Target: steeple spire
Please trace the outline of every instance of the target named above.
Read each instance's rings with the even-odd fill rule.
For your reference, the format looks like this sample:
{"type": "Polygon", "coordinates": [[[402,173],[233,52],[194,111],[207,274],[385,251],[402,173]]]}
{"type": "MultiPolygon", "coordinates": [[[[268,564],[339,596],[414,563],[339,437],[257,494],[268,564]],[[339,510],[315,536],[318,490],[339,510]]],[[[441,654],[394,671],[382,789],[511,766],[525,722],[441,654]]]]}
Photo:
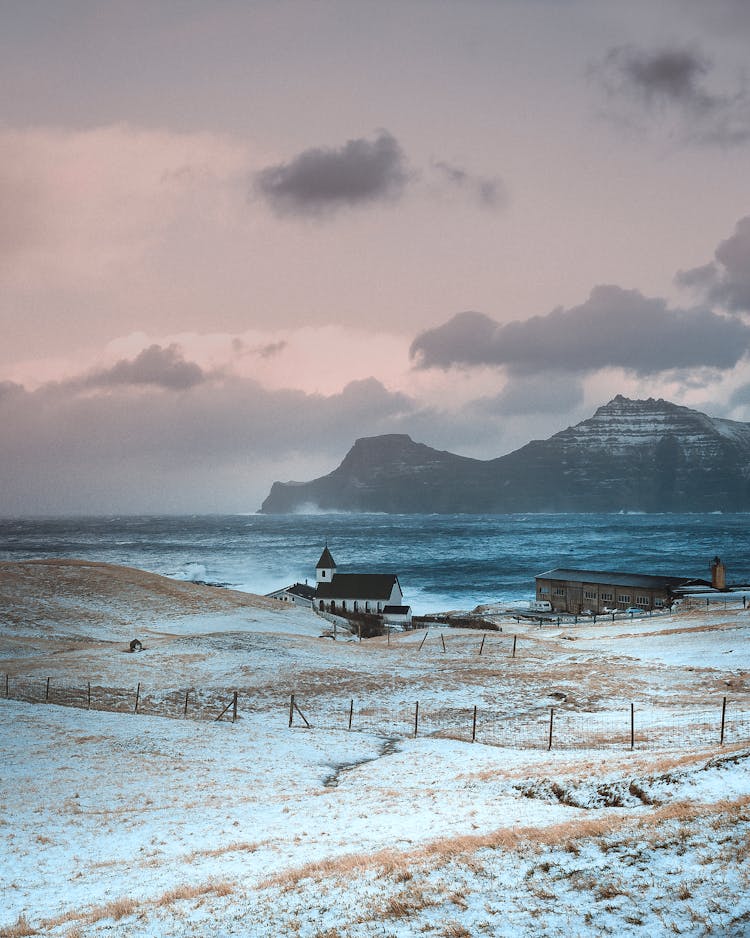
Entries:
{"type": "Polygon", "coordinates": [[[326,582],[330,582],[335,574],[336,566],[335,562],[326,544],[316,566],[316,579],[317,583],[326,582]]]}

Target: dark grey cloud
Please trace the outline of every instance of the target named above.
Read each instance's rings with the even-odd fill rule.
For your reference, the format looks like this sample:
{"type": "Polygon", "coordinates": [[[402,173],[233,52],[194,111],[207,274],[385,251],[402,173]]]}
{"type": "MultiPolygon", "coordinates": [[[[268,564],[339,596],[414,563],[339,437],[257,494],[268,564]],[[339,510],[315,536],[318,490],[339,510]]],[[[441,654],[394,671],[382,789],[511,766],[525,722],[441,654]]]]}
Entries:
{"type": "Polygon", "coordinates": [[[633,94],[648,104],[663,102],[675,102],[696,110],[712,107],[712,98],[701,85],[711,68],[710,62],[696,50],[682,49],[663,49],[655,51],[646,51],[630,46],[611,48],[603,62],[603,73],[611,92],[633,94]]]}
{"type": "Polygon", "coordinates": [[[490,209],[504,209],[509,202],[507,189],[501,177],[488,177],[471,173],[463,167],[444,161],[435,161],[432,166],[449,185],[468,194],[477,201],[480,206],[490,209]]]}
{"type": "Polygon", "coordinates": [[[566,414],[583,404],[584,395],[581,381],[569,374],[560,374],[553,371],[540,375],[513,377],[498,395],[479,399],[472,404],[473,408],[482,413],[507,417],[543,414],[566,414]]]}
{"type": "Polygon", "coordinates": [[[746,216],[738,221],[733,235],[719,244],[714,255],[714,260],[705,265],[679,272],[676,277],[676,282],[680,285],[693,289],[710,303],[719,305],[733,312],[750,312],[750,216],[746,216]]]}
{"type": "Polygon", "coordinates": [[[441,326],[426,331],[416,337],[411,346],[410,355],[420,368],[462,366],[503,366],[516,375],[552,371],[585,374],[609,367],[620,367],[640,375],[652,375],[671,370],[700,367],[726,369],[733,367],[750,349],[750,327],[738,318],[719,315],[706,309],[673,310],[662,299],[645,297],[638,291],[606,285],[595,287],[586,303],[566,309],[559,308],[544,316],[502,324],[479,312],[460,313],[441,326]]]}
{"type": "Polygon", "coordinates": [[[348,140],[343,146],[336,148],[319,147],[305,150],[288,162],[268,167],[256,174],[254,182],[255,189],[278,214],[319,216],[341,208],[395,199],[401,195],[410,178],[410,174],[404,152],[395,137],[386,131],[381,131],[371,140],[361,138],[348,140]]]}
{"type": "Polygon", "coordinates": [[[122,359],[109,368],[97,371],[79,379],[73,379],[72,385],[89,388],[99,388],[147,385],[172,390],[186,390],[206,381],[209,377],[198,364],[185,360],[178,345],[172,344],[166,347],[154,344],[142,351],[132,360],[122,359]]]}
{"type": "Polygon", "coordinates": [[[734,79],[731,87],[713,91],[708,80],[719,81],[712,61],[697,49],[680,47],[645,50],[629,45],[610,49],[603,59],[589,68],[590,74],[607,97],[607,115],[612,119],[635,127],[646,117],[650,118],[660,130],[675,134],[689,142],[727,146],[740,145],[750,141],[750,102],[742,78],[734,79]]]}

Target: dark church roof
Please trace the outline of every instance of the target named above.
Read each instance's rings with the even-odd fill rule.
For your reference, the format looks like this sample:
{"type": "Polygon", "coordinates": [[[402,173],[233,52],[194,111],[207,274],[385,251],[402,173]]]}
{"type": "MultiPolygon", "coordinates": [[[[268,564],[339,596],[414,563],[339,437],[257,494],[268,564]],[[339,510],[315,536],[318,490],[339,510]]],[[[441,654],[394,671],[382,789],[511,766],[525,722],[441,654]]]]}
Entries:
{"type": "Polygon", "coordinates": [[[407,615],[410,610],[410,606],[406,605],[386,605],[383,609],[383,614],[398,615],[407,615]]]}
{"type": "Polygon", "coordinates": [[[336,566],[335,562],[326,544],[315,569],[328,569],[335,568],[336,566]]]}
{"type": "Polygon", "coordinates": [[[334,574],[330,582],[317,584],[317,598],[326,599],[341,599],[386,600],[390,598],[394,584],[398,584],[398,577],[394,574],[334,574]]]}

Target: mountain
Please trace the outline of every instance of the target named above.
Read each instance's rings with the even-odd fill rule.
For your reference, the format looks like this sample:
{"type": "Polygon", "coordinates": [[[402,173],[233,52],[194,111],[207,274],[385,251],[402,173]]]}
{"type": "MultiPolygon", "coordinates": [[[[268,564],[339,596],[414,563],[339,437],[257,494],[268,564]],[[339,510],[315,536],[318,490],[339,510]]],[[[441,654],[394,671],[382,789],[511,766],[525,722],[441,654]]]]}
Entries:
{"type": "Polygon", "coordinates": [[[306,483],[274,483],[260,510],[264,513],[288,513],[312,507],[322,510],[369,511],[403,513],[630,511],[705,511],[750,509],[750,424],[716,418],[664,400],[631,400],[618,395],[588,419],[545,440],[533,441],[507,455],[491,460],[477,460],[430,448],[401,433],[358,439],[340,465],[330,474],[306,483]]]}

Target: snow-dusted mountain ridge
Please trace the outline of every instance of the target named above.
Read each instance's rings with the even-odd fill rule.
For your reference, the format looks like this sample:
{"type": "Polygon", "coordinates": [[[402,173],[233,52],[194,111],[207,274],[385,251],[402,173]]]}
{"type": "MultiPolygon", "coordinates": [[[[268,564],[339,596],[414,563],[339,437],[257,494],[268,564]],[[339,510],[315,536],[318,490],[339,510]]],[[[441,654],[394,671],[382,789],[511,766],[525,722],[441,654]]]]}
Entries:
{"type": "Polygon", "coordinates": [[[275,483],[260,511],[274,513],[304,510],[305,506],[334,510],[432,513],[542,511],[725,511],[750,509],[750,424],[718,418],[661,399],[633,400],[618,395],[587,419],[544,440],[536,440],[507,455],[486,462],[436,450],[399,433],[357,440],[339,467],[330,474],[307,483],[275,483]]]}

